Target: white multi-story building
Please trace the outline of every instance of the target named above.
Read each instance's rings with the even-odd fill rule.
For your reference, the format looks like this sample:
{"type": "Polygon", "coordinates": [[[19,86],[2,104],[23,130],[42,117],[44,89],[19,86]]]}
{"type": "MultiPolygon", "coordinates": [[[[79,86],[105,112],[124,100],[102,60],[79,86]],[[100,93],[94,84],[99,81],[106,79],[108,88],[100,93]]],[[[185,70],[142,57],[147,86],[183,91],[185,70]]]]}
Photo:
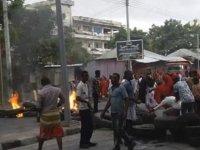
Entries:
{"type": "Polygon", "coordinates": [[[96,55],[100,55],[107,51],[109,49],[106,49],[106,44],[114,34],[115,33],[119,31],[119,30],[122,26],[123,25],[119,22],[108,20],[98,19],[86,17],[78,16],[73,16],[72,18],[73,22],[73,26],[74,34],[73,34],[76,39],[77,40],[81,42],[83,47],[87,49],[90,53],[96,55]]]}
{"type": "MultiPolygon", "coordinates": [[[[75,5],[73,4],[75,3],[71,0],[61,0],[61,5],[63,20],[63,25],[68,27],[72,26],[72,17],[71,6],[75,5]]],[[[26,5],[26,8],[29,9],[37,9],[43,7],[49,6],[50,7],[52,11],[56,13],[56,1],[54,0],[48,0],[44,1],[38,2],[35,3],[26,5]]]]}
{"type": "MultiPolygon", "coordinates": [[[[78,16],[73,16],[72,18],[71,5],[72,7],[75,3],[71,0],[61,0],[62,13],[63,17],[63,23],[64,27],[72,27],[73,29],[73,35],[76,40],[82,43],[82,46],[88,50],[88,52],[94,55],[98,56],[109,50],[110,49],[106,49],[106,44],[110,39],[113,35],[114,33],[118,32],[122,25],[120,22],[115,22],[117,21],[98,19],[93,18],[78,16]]],[[[27,5],[26,6],[27,9],[37,9],[41,7],[48,6],[55,12],[56,12],[56,7],[55,0],[48,0],[40,2],[39,2],[27,5]]],[[[55,30],[53,30],[52,34],[56,34],[57,30],[55,27],[55,30]]]]}

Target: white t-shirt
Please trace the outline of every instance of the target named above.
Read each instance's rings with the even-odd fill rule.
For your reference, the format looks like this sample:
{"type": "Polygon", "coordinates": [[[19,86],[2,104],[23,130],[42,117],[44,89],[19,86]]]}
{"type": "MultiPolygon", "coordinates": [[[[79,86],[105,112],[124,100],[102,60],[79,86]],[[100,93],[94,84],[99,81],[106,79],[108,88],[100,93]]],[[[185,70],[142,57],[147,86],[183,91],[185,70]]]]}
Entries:
{"type": "MultiPolygon", "coordinates": [[[[89,101],[89,95],[88,90],[89,92],[87,83],[82,83],[84,82],[80,81],[77,86],[77,91],[76,89],[77,93],[77,97],[78,96],[82,99],[86,101],[89,101]]],[[[79,101],[79,110],[85,110],[89,109],[88,105],[86,103],[82,102],[79,101]]]]}

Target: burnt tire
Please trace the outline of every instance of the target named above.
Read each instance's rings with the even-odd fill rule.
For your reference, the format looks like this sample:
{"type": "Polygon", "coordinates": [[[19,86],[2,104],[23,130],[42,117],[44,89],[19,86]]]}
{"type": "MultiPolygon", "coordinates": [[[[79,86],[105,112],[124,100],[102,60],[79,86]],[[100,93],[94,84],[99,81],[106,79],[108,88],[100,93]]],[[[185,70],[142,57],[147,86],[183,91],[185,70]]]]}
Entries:
{"type": "Polygon", "coordinates": [[[164,137],[166,134],[166,130],[164,129],[156,129],[154,125],[152,124],[143,124],[141,125],[136,125],[132,126],[132,129],[130,134],[133,136],[149,138],[153,138],[164,137]]]}
{"type": "Polygon", "coordinates": [[[200,126],[186,126],[183,130],[184,133],[186,137],[188,137],[199,136],[200,134],[200,126]]]}
{"type": "Polygon", "coordinates": [[[154,120],[154,124],[156,129],[166,129],[164,130],[174,128],[176,125],[176,121],[177,117],[168,116],[164,116],[162,117],[156,117],[154,120]]]}
{"type": "Polygon", "coordinates": [[[195,147],[199,147],[200,146],[200,142],[198,141],[200,141],[200,137],[199,136],[196,136],[192,137],[188,137],[188,142],[191,146],[195,147]]]}
{"type": "MultiPolygon", "coordinates": [[[[112,129],[112,121],[108,119],[101,119],[100,116],[101,113],[99,112],[100,113],[95,113],[94,116],[94,128],[107,128],[112,129]]],[[[105,117],[108,118],[112,118],[110,117],[105,117]]]]}

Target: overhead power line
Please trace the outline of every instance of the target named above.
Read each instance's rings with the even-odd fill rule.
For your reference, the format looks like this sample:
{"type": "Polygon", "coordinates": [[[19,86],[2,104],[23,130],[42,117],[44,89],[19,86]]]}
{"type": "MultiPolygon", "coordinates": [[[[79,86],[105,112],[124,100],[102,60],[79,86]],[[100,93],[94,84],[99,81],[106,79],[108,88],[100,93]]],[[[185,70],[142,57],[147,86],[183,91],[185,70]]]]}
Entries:
{"type": "Polygon", "coordinates": [[[114,3],[116,4],[110,3],[110,5],[106,5],[108,6],[98,11],[93,14],[92,15],[92,16],[99,17],[104,17],[106,14],[106,16],[111,15],[115,15],[117,11],[118,12],[122,10],[120,9],[124,7],[125,9],[125,4],[119,3],[114,3]]]}
{"type": "MultiPolygon", "coordinates": [[[[174,12],[168,10],[158,6],[154,5],[149,5],[145,3],[140,0],[130,0],[129,2],[129,6],[132,8],[141,9],[146,11],[144,12],[148,12],[148,14],[150,13],[165,17],[167,16],[167,17],[177,17],[177,13],[176,12],[176,16],[175,16],[174,12]]],[[[109,5],[107,5],[107,7],[95,13],[95,16],[100,16],[98,15],[102,16],[108,13],[113,12],[113,11],[111,10],[115,10],[117,12],[114,12],[116,14],[122,9],[116,10],[116,6],[121,6],[122,8],[125,7],[126,3],[126,1],[124,0],[102,0],[105,1],[107,3],[109,3],[109,5]]]]}
{"type": "MultiPolygon", "coordinates": [[[[146,3],[136,0],[132,1],[130,1],[130,7],[138,8],[142,8],[143,9],[146,11],[148,11],[148,13],[152,13],[157,15],[164,16],[173,17],[175,15],[174,12],[168,10],[161,7],[157,7],[159,6],[144,4],[146,3]]],[[[177,12],[176,15],[177,17],[177,12]]]]}

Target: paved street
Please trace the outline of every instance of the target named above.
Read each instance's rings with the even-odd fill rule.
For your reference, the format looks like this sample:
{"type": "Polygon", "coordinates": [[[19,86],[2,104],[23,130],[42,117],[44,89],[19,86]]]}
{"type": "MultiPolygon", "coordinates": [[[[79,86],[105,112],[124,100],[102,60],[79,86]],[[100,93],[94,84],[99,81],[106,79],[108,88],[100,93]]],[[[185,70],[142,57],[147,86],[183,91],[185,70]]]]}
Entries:
{"type": "MultiPolygon", "coordinates": [[[[199,150],[194,148],[193,148],[188,145],[179,143],[160,143],[156,141],[151,141],[147,142],[137,141],[137,145],[134,150],[199,150]]],[[[112,150],[113,146],[112,131],[107,129],[98,129],[100,130],[96,130],[93,135],[92,141],[98,143],[97,147],[89,148],[91,150],[112,150]]],[[[63,140],[63,150],[79,150],[79,142],[80,134],[75,134],[73,135],[64,137],[63,140]]],[[[44,145],[44,149],[42,150],[57,150],[56,140],[51,140],[46,142],[44,145]]],[[[37,144],[34,144],[30,145],[13,149],[11,150],[37,150],[37,144]]],[[[128,149],[124,146],[122,146],[121,150],[125,150],[128,149]]]]}
{"type": "Polygon", "coordinates": [[[33,135],[37,135],[39,133],[39,129],[38,124],[35,117],[31,117],[29,118],[19,118],[21,119],[15,118],[0,118],[0,143],[4,142],[5,141],[16,139],[16,137],[22,138],[26,138],[31,136],[33,135]]]}
{"type": "MultiPolygon", "coordinates": [[[[10,140],[15,139],[15,137],[17,137],[24,138],[28,136],[37,135],[39,133],[39,129],[38,124],[36,121],[36,117],[26,117],[24,118],[0,118],[0,143],[10,140]]],[[[99,108],[101,111],[104,107],[106,103],[106,101],[104,100],[99,103],[99,108]]],[[[2,108],[0,107],[0,109],[4,109],[2,108]]]]}
{"type": "MultiPolygon", "coordinates": [[[[35,117],[31,118],[23,118],[19,119],[15,118],[0,118],[0,140],[1,144],[2,142],[16,139],[27,139],[27,138],[36,136],[39,132],[38,124],[35,117]]],[[[138,140],[136,145],[135,150],[200,150],[200,149],[197,149],[193,148],[186,144],[176,143],[161,143],[157,141],[152,141],[146,142],[139,140],[141,141],[138,140]]],[[[100,130],[95,130],[92,141],[97,142],[99,146],[92,148],[89,149],[91,150],[111,150],[113,147],[113,140],[112,131],[107,129],[98,129],[100,130]]],[[[75,134],[73,135],[65,136],[63,139],[63,144],[64,150],[78,150],[79,148],[79,144],[80,134],[75,134]]],[[[50,140],[45,143],[44,148],[43,150],[57,150],[57,145],[55,140],[50,140]]],[[[21,147],[19,147],[12,150],[37,150],[37,144],[33,144],[21,147]]],[[[99,104],[101,109],[105,106],[105,101],[99,104]]],[[[126,150],[127,148],[123,146],[122,146],[121,150],[126,150]]],[[[68,128],[71,129],[72,127],[68,128]]]]}

